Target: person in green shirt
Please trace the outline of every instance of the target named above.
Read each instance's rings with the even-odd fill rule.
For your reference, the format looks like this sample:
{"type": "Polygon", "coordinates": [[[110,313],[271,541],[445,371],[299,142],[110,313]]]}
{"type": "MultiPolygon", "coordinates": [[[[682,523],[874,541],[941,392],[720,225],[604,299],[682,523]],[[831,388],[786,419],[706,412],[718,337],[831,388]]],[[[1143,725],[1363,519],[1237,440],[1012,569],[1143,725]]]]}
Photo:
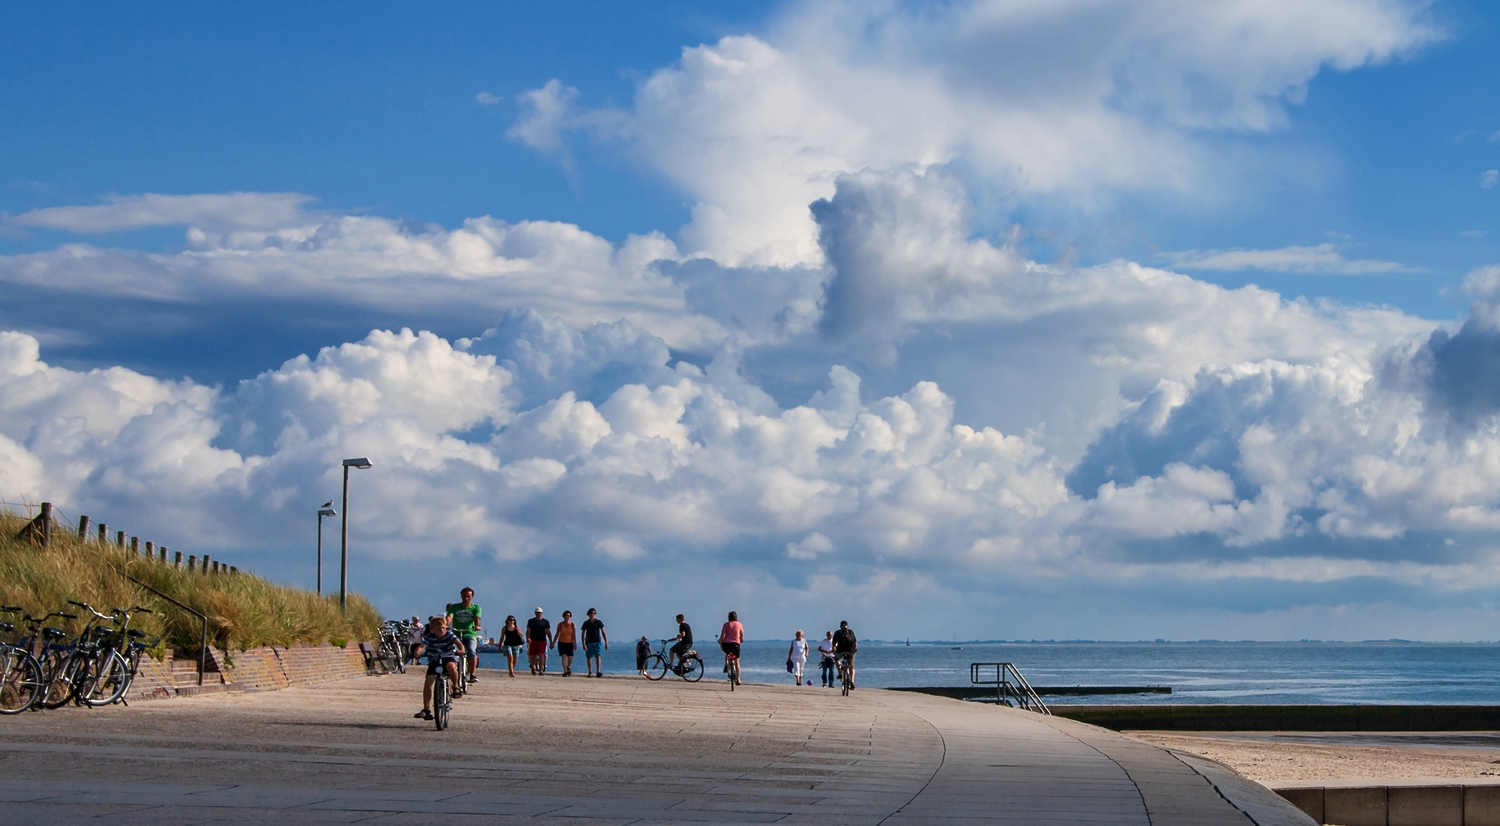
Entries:
{"type": "Polygon", "coordinates": [[[448,604],[446,610],[453,632],[462,640],[466,650],[468,682],[476,682],[476,677],[478,648],[481,641],[481,608],[473,602],[474,592],[472,588],[465,587],[460,591],[461,602],[448,604]]]}

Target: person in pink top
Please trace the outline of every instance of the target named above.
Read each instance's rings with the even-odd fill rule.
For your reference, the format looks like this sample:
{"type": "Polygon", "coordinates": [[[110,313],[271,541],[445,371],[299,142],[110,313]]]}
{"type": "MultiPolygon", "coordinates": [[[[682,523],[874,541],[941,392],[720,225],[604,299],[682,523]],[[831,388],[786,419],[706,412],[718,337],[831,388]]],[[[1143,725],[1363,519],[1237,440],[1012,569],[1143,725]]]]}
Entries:
{"type": "Polygon", "coordinates": [[[726,658],[731,654],[736,658],[740,657],[741,644],[744,639],[744,626],[738,621],[737,612],[730,611],[719,636],[719,643],[722,651],[726,654],[726,658]]]}

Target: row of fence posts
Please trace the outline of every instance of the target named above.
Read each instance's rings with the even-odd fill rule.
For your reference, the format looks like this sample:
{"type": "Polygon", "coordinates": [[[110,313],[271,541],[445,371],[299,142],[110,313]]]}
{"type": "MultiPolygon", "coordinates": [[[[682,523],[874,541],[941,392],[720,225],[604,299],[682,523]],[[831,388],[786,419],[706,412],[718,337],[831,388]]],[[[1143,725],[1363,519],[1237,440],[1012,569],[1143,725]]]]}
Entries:
{"type": "MultiPolygon", "coordinates": [[[[169,552],[167,545],[157,546],[153,541],[146,541],[143,549],[140,538],[135,536],[127,537],[126,531],[115,531],[113,537],[113,544],[134,554],[142,554],[147,558],[181,568],[202,573],[238,573],[237,567],[224,564],[205,554],[200,561],[197,555],[188,555],[185,560],[182,552],[169,552]]],[[[29,539],[46,548],[50,543],[53,523],[53,505],[43,501],[40,508],[40,514],[18,534],[17,539],[29,539]]],[[[78,520],[78,540],[88,542],[92,537],[90,516],[84,515],[78,520]]],[[[100,522],[97,526],[97,541],[101,544],[111,544],[109,525],[100,522]]]]}

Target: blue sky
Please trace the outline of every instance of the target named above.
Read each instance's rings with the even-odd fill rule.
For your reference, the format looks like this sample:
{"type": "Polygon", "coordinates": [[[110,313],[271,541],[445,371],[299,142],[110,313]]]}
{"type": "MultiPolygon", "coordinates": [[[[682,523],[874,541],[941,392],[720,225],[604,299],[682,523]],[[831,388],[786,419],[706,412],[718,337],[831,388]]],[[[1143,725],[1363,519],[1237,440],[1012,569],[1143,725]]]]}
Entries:
{"type": "Polygon", "coordinates": [[[300,582],[304,500],[319,505],[340,451],[385,456],[369,475],[383,519],[355,529],[377,554],[363,587],[401,614],[458,586],[436,578],[412,595],[379,588],[407,559],[440,559],[524,601],[584,592],[632,617],[628,592],[678,572],[769,613],[833,588],[842,611],[897,586],[919,624],[1023,607],[1037,622],[1021,636],[1240,637],[1474,637],[1475,617],[1493,621],[1489,580],[1500,514],[1483,459],[1497,437],[1487,389],[1455,391],[1450,374],[1488,381],[1500,235],[1500,15],[1486,3],[1323,0],[1243,8],[1177,3],[1060,3],[1039,14],[1012,0],[945,4],[573,4],[561,9],[478,4],[242,9],[11,6],[0,35],[0,330],[11,335],[0,349],[0,497],[119,512],[252,560],[272,576],[300,582]],[[548,574],[519,590],[502,585],[516,566],[548,574]],[[579,577],[562,560],[571,554],[597,573],[579,577]],[[182,512],[150,505],[175,491],[182,512]]]}

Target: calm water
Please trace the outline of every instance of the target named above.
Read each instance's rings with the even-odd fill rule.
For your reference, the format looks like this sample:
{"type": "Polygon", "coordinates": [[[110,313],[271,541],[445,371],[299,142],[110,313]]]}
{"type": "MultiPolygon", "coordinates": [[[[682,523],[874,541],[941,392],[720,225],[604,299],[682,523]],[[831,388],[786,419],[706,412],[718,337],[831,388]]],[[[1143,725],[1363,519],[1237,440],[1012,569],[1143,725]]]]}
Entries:
{"type": "MultiPolygon", "coordinates": [[[[950,645],[860,643],[858,682],[867,687],[967,685],[970,662],[1013,661],[1033,685],[1170,685],[1175,691],[1171,695],[1049,696],[1047,703],[1209,703],[1322,704],[1349,703],[1410,704],[1500,704],[1500,644],[1366,643],[1068,643],[962,644],[960,651],[950,645]]],[[[785,670],[787,643],[754,642],[745,644],[742,667],[745,681],[789,683],[791,678],[785,670]]],[[[608,673],[634,673],[633,643],[606,651],[605,668],[608,673]]],[[[697,646],[710,670],[705,680],[721,679],[722,656],[713,642],[697,646]]],[[[501,655],[480,655],[483,668],[505,668],[501,655]]],[[[810,678],[818,682],[815,656],[808,668],[810,678]]]]}

